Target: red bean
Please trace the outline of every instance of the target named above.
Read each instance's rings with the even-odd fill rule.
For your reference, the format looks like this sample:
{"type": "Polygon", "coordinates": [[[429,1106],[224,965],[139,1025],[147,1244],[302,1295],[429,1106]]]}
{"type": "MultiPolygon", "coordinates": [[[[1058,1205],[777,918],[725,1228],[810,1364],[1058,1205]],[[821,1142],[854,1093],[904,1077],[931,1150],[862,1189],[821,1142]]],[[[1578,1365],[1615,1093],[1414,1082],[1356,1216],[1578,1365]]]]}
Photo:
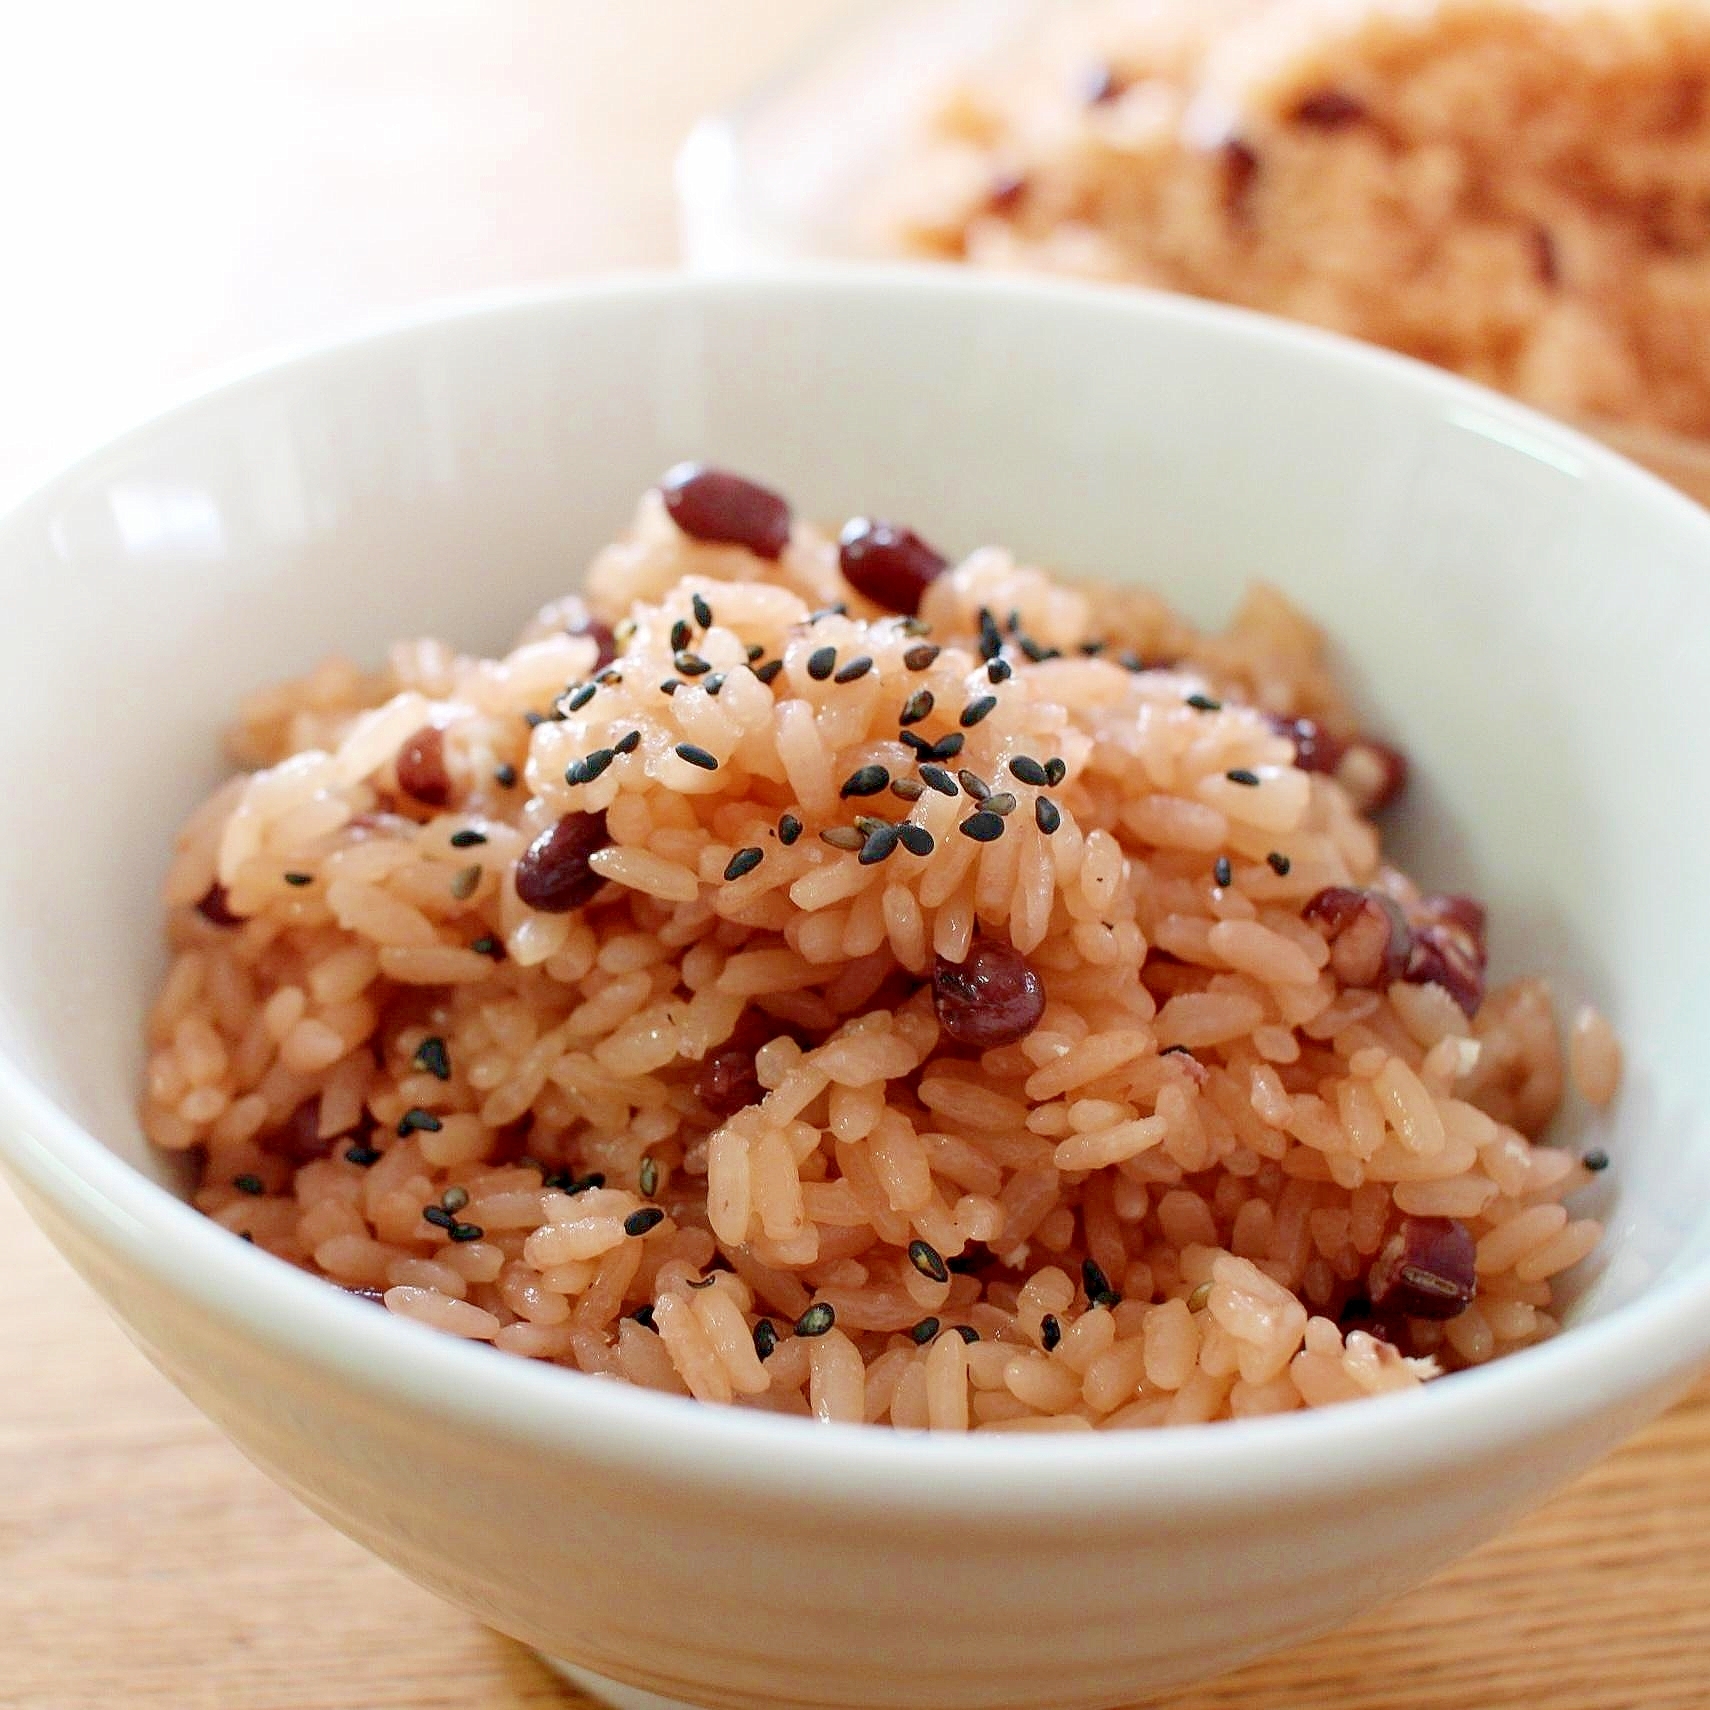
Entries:
{"type": "Polygon", "coordinates": [[[695,1094],[716,1117],[728,1118],[740,1110],[757,1103],[765,1096],[758,1078],[753,1051],[737,1047],[721,1050],[704,1059],[695,1080],[695,1094]]]}
{"type": "Polygon", "coordinates": [[[1306,905],[1302,917],[1322,930],[1329,946],[1331,971],[1344,986],[1379,990],[1405,975],[1411,948],[1411,933],[1401,907],[1383,892],[1346,887],[1329,887],[1317,893],[1306,905]]]}
{"type": "Polygon", "coordinates": [[[591,856],[609,844],[604,811],[593,813],[572,813],[538,836],[518,860],[515,876],[517,895],[526,906],[543,913],[556,914],[567,913],[589,901],[604,881],[588,867],[591,856]]]}
{"type": "Polygon", "coordinates": [[[573,635],[589,637],[595,640],[598,650],[595,669],[599,669],[613,662],[617,654],[614,630],[601,619],[590,614],[568,632],[573,635]]]}
{"type": "Polygon", "coordinates": [[[281,1127],[262,1137],[259,1142],[262,1150],[285,1159],[295,1167],[331,1155],[337,1137],[321,1138],[319,1134],[320,1098],[317,1094],[299,1103],[281,1127]]]}
{"type": "Polygon", "coordinates": [[[1296,752],[1295,764],[1303,771],[1334,774],[1346,750],[1346,744],[1311,717],[1290,718],[1280,715],[1269,715],[1268,722],[1276,733],[1287,737],[1294,743],[1296,752]]]}
{"type": "Polygon", "coordinates": [[[1219,151],[1223,168],[1223,197],[1225,209],[1236,223],[1242,223],[1247,219],[1249,195],[1259,170],[1259,156],[1252,146],[1239,137],[1230,136],[1221,145],[1219,151]]]}
{"type": "Polygon", "coordinates": [[[446,805],[451,794],[451,780],[444,756],[444,732],[431,725],[420,728],[401,745],[394,763],[400,790],[425,805],[439,807],[446,805]]]}
{"type": "Polygon", "coordinates": [[[1462,895],[1429,895],[1420,900],[1412,928],[1412,942],[1404,978],[1412,984],[1436,984],[1444,988],[1470,1019],[1483,1004],[1488,956],[1485,940],[1486,911],[1476,899],[1462,895]]]}
{"type": "Polygon", "coordinates": [[[980,1050],[1000,1048],[1026,1037],[1039,1023],[1046,1001],[1043,984],[1026,959],[1012,946],[997,940],[977,939],[960,965],[938,956],[933,974],[934,1007],[941,1027],[955,1042],[980,1050]]]}
{"type": "Polygon", "coordinates": [[[245,918],[232,912],[229,906],[229,894],[223,885],[215,881],[194,905],[197,912],[212,925],[224,928],[240,926],[245,918]]]}
{"type": "Polygon", "coordinates": [[[844,577],[857,592],[885,609],[911,616],[918,613],[925,590],[946,568],[947,560],[911,530],[873,519],[855,518],[844,527],[839,542],[839,566],[844,577]]]}
{"type": "Polygon", "coordinates": [[[791,522],[790,507],[780,495],[737,474],[685,462],[672,468],[659,485],[669,517],[684,534],[705,543],[737,545],[764,559],[777,560],[789,543],[791,522]]]}
{"type": "Polygon", "coordinates": [[[1335,775],[1363,814],[1373,815],[1383,810],[1402,794],[1408,781],[1410,768],[1405,755],[1390,745],[1365,738],[1357,738],[1347,744],[1345,750],[1333,767],[1335,775]]]}
{"type": "Polygon", "coordinates": [[[1375,1312],[1438,1320],[1455,1318],[1471,1304],[1476,1294],[1476,1245],[1470,1230],[1460,1220],[1444,1217],[1412,1217],[1404,1219],[1373,1261],[1368,1277],[1368,1292],[1375,1312]]]}
{"type": "Polygon", "coordinates": [[[1320,129],[1338,130],[1360,122],[1367,116],[1367,108],[1359,100],[1343,91],[1333,88],[1327,88],[1308,95],[1296,107],[1294,116],[1297,122],[1320,129]]]}

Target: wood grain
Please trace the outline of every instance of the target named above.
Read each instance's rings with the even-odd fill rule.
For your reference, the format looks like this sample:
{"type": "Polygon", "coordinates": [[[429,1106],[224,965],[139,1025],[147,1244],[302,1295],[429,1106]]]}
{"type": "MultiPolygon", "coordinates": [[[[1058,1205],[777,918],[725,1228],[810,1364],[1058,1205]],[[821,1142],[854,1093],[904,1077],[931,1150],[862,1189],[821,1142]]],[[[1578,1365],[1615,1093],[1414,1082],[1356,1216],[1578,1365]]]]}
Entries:
{"type": "MultiPolygon", "coordinates": [[[[0,493],[15,490],[71,449],[208,364],[443,293],[670,257],[669,159],[687,124],[852,0],[512,0],[481,6],[474,0],[304,0],[288,9],[164,0],[143,9],[63,3],[15,19],[0,73],[0,220],[11,241],[0,336],[0,493]]],[[[0,1189],[0,1634],[6,1639],[0,1706],[37,1710],[546,1710],[577,1702],[530,1655],[417,1590],[314,1519],[254,1470],[142,1360],[0,1189]]],[[[1710,1648],[1710,1389],[1519,1528],[1427,1587],[1357,1626],[1174,1700],[1179,1710],[1698,1710],[1710,1648]]],[[[1710,497],[1710,455],[1652,443],[1628,447],[1710,497]]]]}

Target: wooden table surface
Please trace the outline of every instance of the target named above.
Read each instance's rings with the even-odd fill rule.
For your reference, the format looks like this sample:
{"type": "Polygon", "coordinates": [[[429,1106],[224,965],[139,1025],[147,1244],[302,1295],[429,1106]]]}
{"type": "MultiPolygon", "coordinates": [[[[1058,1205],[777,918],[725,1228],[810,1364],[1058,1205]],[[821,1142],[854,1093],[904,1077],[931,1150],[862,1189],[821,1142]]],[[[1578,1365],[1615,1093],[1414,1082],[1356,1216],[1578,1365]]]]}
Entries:
{"type": "MultiPolygon", "coordinates": [[[[9,238],[0,317],[0,495],[16,491],[63,456],[210,364],[447,292],[671,258],[670,156],[684,128],[851,0],[372,0],[362,4],[89,6],[65,0],[11,19],[0,74],[0,225],[9,238]]],[[[307,1514],[254,1470],[134,1351],[0,1187],[0,1706],[45,1710],[546,1710],[576,1703],[527,1653],[410,1585],[307,1514]]],[[[1710,1388],[1504,1538],[1362,1624],[1172,1700],[1174,1710],[1702,1710],[1710,1694],[1710,1388]]],[[[1701,461],[1688,482],[1710,493],[1701,461]]]]}

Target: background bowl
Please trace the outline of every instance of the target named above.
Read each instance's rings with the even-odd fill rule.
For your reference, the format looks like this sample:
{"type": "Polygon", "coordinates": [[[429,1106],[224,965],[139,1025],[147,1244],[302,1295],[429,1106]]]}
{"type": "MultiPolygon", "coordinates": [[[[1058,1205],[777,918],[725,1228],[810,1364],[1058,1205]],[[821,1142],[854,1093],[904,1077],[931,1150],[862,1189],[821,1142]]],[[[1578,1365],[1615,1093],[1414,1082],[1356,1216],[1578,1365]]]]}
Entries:
{"type": "Polygon", "coordinates": [[[1071,1710],[1122,1703],[1321,1629],[1412,1583],[1542,1497],[1681,1391],[1710,1349],[1710,1126],[1705,1113],[1710,901],[1690,866],[1710,838],[1710,797],[1695,777],[1710,716],[1710,517],[1591,442],[1448,376],[1321,335],[1182,300],[958,276],[870,271],[738,281],[650,280],[488,303],[294,358],[182,406],[86,460],[0,523],[0,767],[9,781],[0,849],[0,1157],[50,1234],[150,1356],[260,1464],[351,1537],[504,1630],[597,1674],[617,1703],[653,1704],[630,1688],[709,1705],[1071,1710]],[[995,1436],[935,1440],[707,1408],[514,1360],[398,1321],[255,1252],[182,1204],[172,1164],[149,1156],[133,1117],[143,1009],[163,966],[156,892],[177,821],[220,773],[215,734],[242,693],[337,648],[372,657],[393,637],[427,631],[493,649],[622,525],[638,492],[673,460],[708,455],[781,485],[803,515],[893,514],[955,549],[994,539],[1078,573],[1148,581],[1207,619],[1262,574],[1328,625],[1380,728],[1405,740],[1418,766],[1402,852],[1444,887],[1475,886],[1492,902],[1497,972],[1539,966],[1611,1013],[1628,1042],[1629,1076],[1609,1117],[1564,1139],[1609,1146],[1608,1243],[1557,1341],[1423,1391],[1322,1413],[1072,1441],[995,1436]]]}

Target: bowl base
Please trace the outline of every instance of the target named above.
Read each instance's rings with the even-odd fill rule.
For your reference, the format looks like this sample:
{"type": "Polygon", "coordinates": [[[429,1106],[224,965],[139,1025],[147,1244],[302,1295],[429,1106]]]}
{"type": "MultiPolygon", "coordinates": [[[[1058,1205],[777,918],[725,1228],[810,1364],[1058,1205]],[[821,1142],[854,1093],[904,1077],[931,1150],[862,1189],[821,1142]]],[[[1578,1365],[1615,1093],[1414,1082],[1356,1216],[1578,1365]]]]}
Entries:
{"type": "Polygon", "coordinates": [[[614,1710],[701,1710],[685,1701],[670,1699],[635,1687],[622,1684],[587,1669],[539,1651],[542,1662],[581,1692],[614,1710]]]}

